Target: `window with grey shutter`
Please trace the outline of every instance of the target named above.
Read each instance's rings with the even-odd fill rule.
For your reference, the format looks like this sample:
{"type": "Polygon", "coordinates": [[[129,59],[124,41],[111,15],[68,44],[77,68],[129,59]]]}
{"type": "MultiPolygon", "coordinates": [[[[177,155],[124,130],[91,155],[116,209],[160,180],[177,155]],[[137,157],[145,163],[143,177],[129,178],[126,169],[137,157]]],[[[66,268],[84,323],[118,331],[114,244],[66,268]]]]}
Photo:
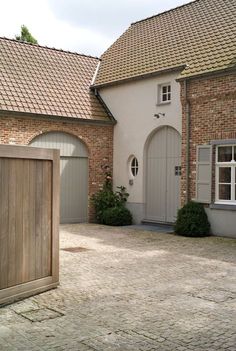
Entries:
{"type": "Polygon", "coordinates": [[[197,147],[197,151],[196,178],[196,198],[195,200],[202,203],[211,203],[211,190],[212,168],[212,146],[210,145],[203,145],[197,147]]]}

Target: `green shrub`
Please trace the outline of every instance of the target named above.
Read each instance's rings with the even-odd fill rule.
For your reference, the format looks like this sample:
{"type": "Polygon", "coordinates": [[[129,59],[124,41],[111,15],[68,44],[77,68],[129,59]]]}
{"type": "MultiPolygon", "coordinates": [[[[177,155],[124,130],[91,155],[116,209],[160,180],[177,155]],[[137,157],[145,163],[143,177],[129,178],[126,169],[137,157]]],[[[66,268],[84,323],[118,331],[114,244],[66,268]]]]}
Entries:
{"type": "Polygon", "coordinates": [[[174,227],[175,232],[180,235],[192,237],[200,237],[209,235],[210,231],[210,225],[203,205],[192,201],[185,205],[178,211],[177,220],[174,227]]]}
{"type": "Polygon", "coordinates": [[[117,187],[118,190],[115,192],[113,192],[112,187],[112,178],[110,173],[109,172],[109,167],[106,166],[104,169],[105,171],[105,179],[104,184],[102,189],[92,196],[92,201],[94,205],[95,211],[95,215],[98,222],[104,224],[103,216],[105,211],[108,209],[115,208],[121,208],[123,209],[129,195],[126,191],[126,188],[122,186],[117,187]]]}
{"type": "Polygon", "coordinates": [[[116,193],[114,193],[111,189],[103,188],[103,189],[97,192],[92,198],[93,204],[94,204],[96,219],[97,219],[99,223],[103,223],[103,214],[106,209],[115,207],[119,205],[119,199],[116,193]]]}
{"type": "Polygon", "coordinates": [[[122,186],[117,186],[117,190],[118,189],[115,193],[117,195],[118,199],[119,206],[120,205],[125,205],[126,201],[127,203],[127,198],[129,197],[129,193],[126,192],[126,187],[122,186]]]}
{"type": "Polygon", "coordinates": [[[103,223],[107,225],[116,226],[131,225],[132,223],[132,215],[128,209],[123,206],[118,206],[120,207],[115,207],[106,209],[103,214],[103,223]]]}

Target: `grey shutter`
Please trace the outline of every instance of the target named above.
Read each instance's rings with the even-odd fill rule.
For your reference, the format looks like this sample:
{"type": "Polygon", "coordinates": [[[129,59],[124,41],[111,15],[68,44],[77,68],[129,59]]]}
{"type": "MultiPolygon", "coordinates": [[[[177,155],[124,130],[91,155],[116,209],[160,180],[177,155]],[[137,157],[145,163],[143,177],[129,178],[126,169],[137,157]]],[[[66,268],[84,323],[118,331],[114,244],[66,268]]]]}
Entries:
{"type": "Polygon", "coordinates": [[[212,168],[212,146],[210,145],[203,145],[201,146],[197,146],[197,154],[196,161],[197,159],[196,170],[196,201],[203,203],[211,203],[211,190],[212,168]]]}

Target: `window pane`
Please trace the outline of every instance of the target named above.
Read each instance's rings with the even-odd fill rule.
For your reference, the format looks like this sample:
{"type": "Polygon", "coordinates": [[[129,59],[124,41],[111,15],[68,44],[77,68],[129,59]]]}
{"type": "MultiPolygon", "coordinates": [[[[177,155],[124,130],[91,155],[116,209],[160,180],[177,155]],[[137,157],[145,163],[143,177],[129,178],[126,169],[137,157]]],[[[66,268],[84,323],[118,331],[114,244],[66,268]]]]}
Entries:
{"type": "Polygon", "coordinates": [[[231,183],[231,168],[229,167],[222,167],[220,168],[219,169],[219,182],[222,183],[231,183]]]}
{"type": "Polygon", "coordinates": [[[163,95],[162,100],[163,101],[167,101],[167,95],[163,95]]]}
{"type": "Polygon", "coordinates": [[[168,92],[171,92],[171,86],[169,84],[168,88],[168,92]]]}
{"type": "Polygon", "coordinates": [[[232,146],[228,146],[224,147],[218,147],[218,162],[230,162],[232,159],[232,146]]]}
{"type": "Polygon", "coordinates": [[[171,95],[172,94],[168,93],[168,100],[171,100],[171,95]]]}
{"type": "Polygon", "coordinates": [[[163,94],[167,93],[167,86],[163,86],[162,88],[163,94]]]}
{"type": "Polygon", "coordinates": [[[234,161],[236,161],[236,146],[234,146],[234,161]]]}
{"type": "Polygon", "coordinates": [[[134,157],[131,162],[131,172],[133,176],[136,176],[138,173],[138,162],[137,158],[134,157]]]}
{"type": "Polygon", "coordinates": [[[231,185],[225,184],[227,185],[223,184],[220,184],[219,187],[219,200],[231,200],[231,185]]]}
{"type": "Polygon", "coordinates": [[[138,163],[137,159],[134,157],[132,160],[132,164],[131,162],[132,167],[137,167],[138,163]]]}
{"type": "Polygon", "coordinates": [[[136,176],[138,171],[137,168],[133,168],[131,169],[133,176],[136,176]]]}

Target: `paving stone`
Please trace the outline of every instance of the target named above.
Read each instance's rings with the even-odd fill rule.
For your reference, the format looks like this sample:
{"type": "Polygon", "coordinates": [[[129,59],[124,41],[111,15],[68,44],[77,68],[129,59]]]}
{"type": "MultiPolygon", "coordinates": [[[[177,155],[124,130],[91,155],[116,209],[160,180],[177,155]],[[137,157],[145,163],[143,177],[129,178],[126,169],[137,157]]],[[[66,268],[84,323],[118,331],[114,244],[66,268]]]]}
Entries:
{"type": "Polygon", "coordinates": [[[236,298],[236,240],[213,237],[192,239],[153,231],[145,231],[135,227],[117,228],[89,224],[61,225],[61,248],[80,248],[68,251],[60,250],[60,284],[58,288],[2,308],[0,308],[0,350],[8,351],[62,351],[201,351],[236,350],[236,298]]]}
{"type": "Polygon", "coordinates": [[[59,318],[57,317],[62,317],[63,315],[62,313],[48,308],[43,308],[35,310],[31,310],[25,311],[20,313],[20,315],[29,320],[32,322],[41,322],[50,319],[59,318]]]}
{"type": "Polygon", "coordinates": [[[5,338],[11,335],[11,329],[8,327],[4,326],[0,326],[0,338],[4,338],[3,337],[5,338]]]}
{"type": "Polygon", "coordinates": [[[236,299],[236,294],[230,291],[228,291],[221,289],[204,289],[194,294],[193,295],[199,298],[205,299],[211,301],[218,303],[220,302],[224,302],[230,299],[236,299]]]}

